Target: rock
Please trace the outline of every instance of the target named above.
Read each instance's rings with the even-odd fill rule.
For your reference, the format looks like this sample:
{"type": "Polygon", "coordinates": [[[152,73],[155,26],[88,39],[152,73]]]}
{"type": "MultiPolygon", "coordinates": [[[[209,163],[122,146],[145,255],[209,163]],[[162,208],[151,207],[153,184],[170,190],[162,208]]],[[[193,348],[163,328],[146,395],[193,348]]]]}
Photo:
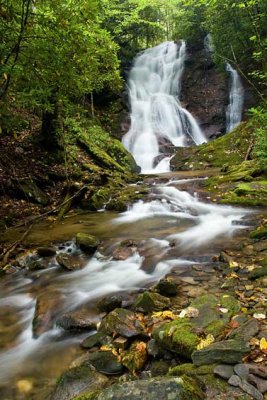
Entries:
{"type": "Polygon", "coordinates": [[[253,318],[253,319],[250,320],[246,322],[234,330],[232,332],[229,336],[229,338],[234,339],[238,339],[247,342],[259,332],[259,324],[257,320],[253,318]]]}
{"type": "Polygon", "coordinates": [[[245,392],[251,396],[256,400],[263,400],[263,395],[253,386],[244,380],[242,380],[239,376],[235,375],[232,375],[232,376],[228,381],[229,384],[236,387],[239,387],[245,392]]]}
{"type": "Polygon", "coordinates": [[[89,349],[95,346],[97,346],[111,343],[112,339],[111,338],[107,336],[97,332],[97,333],[91,335],[84,339],[82,343],[81,344],[82,347],[86,349],[89,349]]]}
{"type": "MultiPolygon", "coordinates": [[[[135,249],[134,248],[129,246],[128,247],[118,246],[112,253],[112,255],[115,260],[125,260],[134,254],[135,249]]],[[[126,211],[124,210],[119,210],[122,211],[126,211]]],[[[126,209],[127,211],[127,207],[126,205],[126,209]]]]}
{"type": "Polygon", "coordinates": [[[171,297],[177,295],[178,291],[178,287],[177,283],[170,279],[164,278],[159,281],[155,288],[160,294],[164,296],[171,297]]]}
{"type": "Polygon", "coordinates": [[[226,380],[230,379],[230,377],[234,374],[234,370],[233,366],[224,364],[221,364],[216,366],[213,371],[215,375],[216,375],[226,380]]]}
{"type": "Polygon", "coordinates": [[[78,233],[76,236],[76,243],[80,248],[82,250],[88,254],[92,254],[96,251],[98,246],[99,246],[100,242],[95,236],[83,233],[78,233]]]}
{"type": "Polygon", "coordinates": [[[205,399],[205,395],[199,386],[199,382],[191,378],[183,376],[178,378],[162,377],[153,378],[141,380],[137,380],[113,385],[109,388],[103,390],[100,394],[96,394],[93,400],[113,400],[117,399],[130,400],[169,400],[173,399],[178,400],[183,400],[187,399],[194,400],[200,400],[205,399]]]}
{"type": "Polygon", "coordinates": [[[48,265],[42,260],[38,260],[30,259],[26,264],[26,268],[31,271],[35,271],[42,270],[48,267],[48,265]]]}
{"type": "Polygon", "coordinates": [[[147,358],[147,356],[146,343],[139,341],[134,341],[128,350],[123,351],[120,353],[121,359],[122,364],[133,374],[137,371],[141,370],[144,366],[146,362],[147,358]]]}
{"type": "Polygon", "coordinates": [[[86,394],[86,392],[94,391],[98,389],[102,389],[107,386],[109,382],[108,378],[101,374],[97,372],[92,370],[91,366],[80,366],[71,369],[63,373],[59,379],[56,387],[54,391],[51,396],[51,400],[70,400],[79,395],[86,394]]]}
{"type": "Polygon", "coordinates": [[[159,346],[159,345],[155,339],[151,339],[151,340],[147,342],[147,350],[148,354],[154,357],[158,357],[162,354],[162,350],[159,346]]]}
{"type": "Polygon", "coordinates": [[[93,353],[89,354],[87,363],[88,361],[97,371],[102,373],[106,375],[115,375],[120,374],[122,373],[124,369],[122,364],[118,361],[117,357],[110,351],[98,351],[93,353]]]}
{"type": "Polygon", "coordinates": [[[191,363],[184,363],[186,364],[181,364],[176,366],[169,369],[169,371],[168,375],[173,376],[182,376],[182,375],[198,377],[212,374],[213,373],[214,365],[201,366],[197,367],[191,363]]]}
{"type": "Polygon", "coordinates": [[[267,380],[265,379],[260,378],[252,374],[249,374],[247,378],[248,382],[252,384],[252,385],[257,387],[258,390],[262,393],[263,393],[267,392],[267,380]]]}
{"type": "Polygon", "coordinates": [[[249,373],[249,365],[247,364],[238,364],[234,366],[234,373],[240,377],[241,379],[246,380],[247,380],[249,373]]]}
{"type": "Polygon", "coordinates": [[[57,321],[57,325],[64,329],[64,330],[71,331],[93,330],[96,329],[96,323],[91,320],[86,313],[84,313],[80,311],[76,312],[63,314],[57,321]]]}
{"type": "Polygon", "coordinates": [[[151,375],[152,377],[161,376],[166,376],[169,370],[170,364],[169,362],[162,360],[158,360],[160,361],[153,361],[151,367],[150,366],[151,375]]]}
{"type": "Polygon", "coordinates": [[[120,308],[117,308],[111,312],[103,319],[99,328],[99,332],[101,332],[111,336],[115,335],[119,335],[128,338],[133,337],[144,334],[144,328],[142,324],[136,317],[135,313],[131,311],[120,308]]]}
{"type": "Polygon", "coordinates": [[[16,190],[19,197],[22,197],[29,201],[45,206],[49,204],[50,200],[49,196],[40,189],[35,182],[31,179],[20,179],[19,181],[17,178],[15,182],[14,182],[16,186],[16,190]]]}
{"type": "Polygon", "coordinates": [[[250,349],[248,345],[245,342],[237,340],[231,339],[226,341],[216,342],[206,347],[201,350],[197,350],[193,352],[192,357],[193,363],[198,366],[201,365],[206,365],[216,363],[220,363],[233,364],[237,363],[242,360],[243,357],[249,353],[250,349]]]}
{"type": "Polygon", "coordinates": [[[49,330],[53,328],[54,320],[61,307],[64,297],[61,292],[56,291],[52,292],[47,293],[43,293],[38,296],[36,301],[35,312],[33,320],[33,337],[37,339],[40,335],[49,330]]]}
{"type": "Polygon", "coordinates": [[[69,271],[71,271],[78,270],[82,268],[82,261],[78,258],[71,255],[69,254],[61,253],[56,256],[56,260],[60,266],[69,271]]]}
{"type": "Polygon", "coordinates": [[[256,268],[248,274],[248,278],[253,280],[267,275],[267,265],[266,267],[262,267],[256,268]]]}
{"type": "Polygon", "coordinates": [[[191,322],[187,318],[183,318],[165,324],[157,328],[153,331],[152,336],[157,342],[161,348],[169,350],[178,354],[190,360],[192,352],[197,349],[196,348],[199,341],[197,334],[193,332],[193,326],[191,322]]]}
{"type": "Polygon", "coordinates": [[[37,254],[41,257],[52,257],[56,255],[56,248],[52,247],[41,247],[37,248],[37,254]]]}
{"type": "Polygon", "coordinates": [[[247,364],[249,365],[249,372],[260,377],[267,379],[267,366],[251,364],[247,364]]]}
{"type": "Polygon", "coordinates": [[[160,311],[169,308],[171,305],[170,299],[157,293],[147,291],[139,295],[134,305],[134,308],[139,311],[147,313],[149,312],[156,311],[160,311]]]}
{"type": "Polygon", "coordinates": [[[121,297],[116,295],[111,295],[113,296],[107,296],[103,298],[99,301],[97,305],[99,310],[102,312],[106,312],[108,313],[112,311],[116,308],[120,308],[122,304],[122,299],[121,297]]]}

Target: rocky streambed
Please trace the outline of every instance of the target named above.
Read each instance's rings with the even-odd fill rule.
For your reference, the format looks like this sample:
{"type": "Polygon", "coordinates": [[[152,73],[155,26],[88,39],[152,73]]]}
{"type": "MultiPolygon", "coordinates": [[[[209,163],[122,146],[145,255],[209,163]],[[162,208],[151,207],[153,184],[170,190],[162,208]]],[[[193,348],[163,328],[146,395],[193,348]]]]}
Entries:
{"type": "Polygon", "coordinates": [[[140,200],[120,215],[106,211],[68,218],[60,225],[42,224],[31,232],[19,254],[6,270],[1,279],[0,311],[1,315],[1,359],[0,388],[1,397],[7,399],[49,399],[53,400],[86,399],[205,399],[266,399],[267,365],[266,297],[267,293],[267,241],[265,228],[256,229],[259,220],[264,220],[265,209],[252,210],[215,205],[198,200],[208,196],[204,189],[205,173],[196,172],[190,173],[178,173],[146,178],[145,183],[151,188],[144,201],[140,200]]]}

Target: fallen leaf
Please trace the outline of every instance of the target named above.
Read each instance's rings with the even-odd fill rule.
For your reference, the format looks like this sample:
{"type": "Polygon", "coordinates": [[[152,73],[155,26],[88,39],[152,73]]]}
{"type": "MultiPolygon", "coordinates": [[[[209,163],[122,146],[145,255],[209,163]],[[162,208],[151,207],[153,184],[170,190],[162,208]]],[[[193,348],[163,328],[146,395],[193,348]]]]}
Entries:
{"type": "Polygon", "coordinates": [[[199,344],[197,346],[197,350],[200,350],[208,346],[213,343],[214,343],[215,339],[213,335],[209,334],[208,334],[206,338],[200,340],[199,344]]]}
{"type": "Polygon", "coordinates": [[[266,315],[262,313],[254,313],[253,316],[254,318],[259,319],[265,319],[266,317],[266,315]]]}
{"type": "Polygon", "coordinates": [[[259,344],[260,345],[260,349],[263,350],[267,350],[267,340],[263,337],[262,337],[259,344]]]}

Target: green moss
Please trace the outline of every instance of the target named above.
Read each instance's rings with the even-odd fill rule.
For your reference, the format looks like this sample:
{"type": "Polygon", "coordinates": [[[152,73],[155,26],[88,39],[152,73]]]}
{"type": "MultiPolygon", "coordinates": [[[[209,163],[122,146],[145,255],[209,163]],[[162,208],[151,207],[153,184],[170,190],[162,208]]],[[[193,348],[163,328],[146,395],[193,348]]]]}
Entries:
{"type": "Polygon", "coordinates": [[[213,373],[214,365],[212,365],[202,366],[198,367],[191,363],[186,363],[174,367],[169,369],[168,375],[171,376],[182,376],[180,375],[195,376],[204,375],[213,373]]]}
{"type": "Polygon", "coordinates": [[[238,164],[244,160],[246,156],[247,150],[251,143],[252,137],[252,129],[246,122],[242,123],[231,132],[208,143],[192,148],[182,149],[178,149],[176,154],[171,161],[171,166],[172,170],[186,169],[202,169],[207,166],[214,167],[221,167],[226,164],[230,166],[238,164]]]}
{"type": "Polygon", "coordinates": [[[179,319],[166,324],[156,329],[153,333],[153,337],[159,344],[159,345],[183,356],[187,358],[190,358],[193,351],[195,350],[199,340],[197,335],[193,331],[193,326],[188,319],[184,318],[185,319],[179,319]]]}
{"type": "Polygon", "coordinates": [[[96,391],[90,391],[86,392],[81,395],[79,395],[73,398],[72,400],[94,400],[98,397],[97,396],[100,392],[100,390],[96,391]]]}
{"type": "Polygon", "coordinates": [[[195,396],[194,397],[194,398],[203,399],[206,397],[203,392],[199,381],[197,380],[199,379],[194,379],[191,377],[184,375],[180,377],[182,381],[181,383],[182,387],[185,391],[185,394],[181,393],[181,400],[188,400],[188,396],[190,393],[195,396]]]}
{"type": "Polygon", "coordinates": [[[205,328],[205,332],[209,334],[211,334],[215,337],[216,337],[224,330],[226,323],[227,322],[223,319],[218,319],[212,322],[206,327],[205,328]]]}
{"type": "Polygon", "coordinates": [[[225,294],[227,295],[223,295],[220,299],[220,303],[222,307],[228,309],[228,311],[227,315],[230,317],[231,317],[237,314],[240,310],[240,304],[238,300],[237,300],[231,295],[225,294]]]}
{"type": "Polygon", "coordinates": [[[218,300],[215,296],[211,295],[205,295],[201,296],[192,301],[190,305],[191,306],[195,308],[199,309],[202,307],[207,305],[208,306],[212,307],[217,305],[218,304],[218,300]]]}

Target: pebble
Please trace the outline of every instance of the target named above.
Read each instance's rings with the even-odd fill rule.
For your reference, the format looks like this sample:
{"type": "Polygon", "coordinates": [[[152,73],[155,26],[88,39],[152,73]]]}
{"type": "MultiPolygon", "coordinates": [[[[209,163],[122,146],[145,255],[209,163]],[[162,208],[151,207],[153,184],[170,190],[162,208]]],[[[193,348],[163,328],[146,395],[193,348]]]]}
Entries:
{"type": "Polygon", "coordinates": [[[233,366],[224,364],[221,364],[216,366],[213,371],[215,375],[216,375],[226,380],[227,380],[234,374],[234,370],[233,366]]]}

